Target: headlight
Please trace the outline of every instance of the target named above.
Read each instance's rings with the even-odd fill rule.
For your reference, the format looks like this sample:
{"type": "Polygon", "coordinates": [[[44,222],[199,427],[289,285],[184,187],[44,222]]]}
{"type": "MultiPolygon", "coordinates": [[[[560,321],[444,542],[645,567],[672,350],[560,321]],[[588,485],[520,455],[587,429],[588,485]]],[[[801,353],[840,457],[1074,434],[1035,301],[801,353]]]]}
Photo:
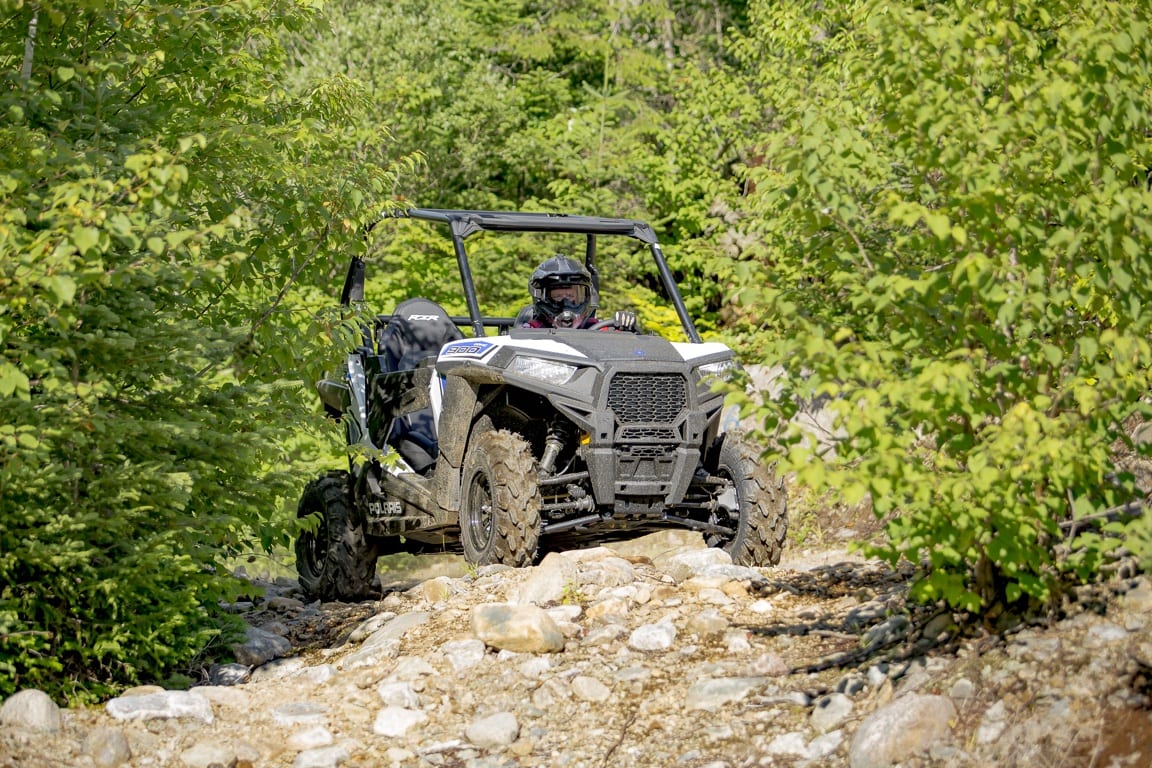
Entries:
{"type": "Polygon", "coordinates": [[[699,366],[695,370],[698,378],[701,382],[708,381],[729,381],[739,369],[739,365],[734,359],[727,359],[704,364],[699,366]]]}
{"type": "Polygon", "coordinates": [[[567,382],[577,370],[577,366],[547,360],[535,357],[522,356],[515,359],[511,367],[512,372],[524,375],[552,385],[561,385],[567,382]]]}

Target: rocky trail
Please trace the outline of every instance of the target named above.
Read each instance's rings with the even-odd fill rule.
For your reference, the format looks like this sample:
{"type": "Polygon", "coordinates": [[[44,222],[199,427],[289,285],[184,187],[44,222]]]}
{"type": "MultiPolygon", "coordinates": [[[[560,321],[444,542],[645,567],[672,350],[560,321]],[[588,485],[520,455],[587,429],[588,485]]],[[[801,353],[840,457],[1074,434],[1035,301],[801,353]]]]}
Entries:
{"type": "Polygon", "coordinates": [[[93,708],[60,710],[39,691],[22,691],[0,705],[0,767],[84,766],[277,767],[373,766],[411,768],[615,767],[742,768],[749,766],[1152,766],[1152,581],[1133,574],[1081,589],[1051,621],[995,634],[959,633],[951,615],[905,604],[910,569],[893,569],[834,547],[789,553],[777,569],[744,569],[689,535],[671,534],[608,547],[550,555],[536,567],[517,570],[495,566],[418,579],[395,579],[385,571],[378,599],[352,604],[307,602],[290,578],[262,583],[265,594],[234,606],[253,628],[235,664],[204,671],[204,683],[182,692],[143,686],[93,708]]]}

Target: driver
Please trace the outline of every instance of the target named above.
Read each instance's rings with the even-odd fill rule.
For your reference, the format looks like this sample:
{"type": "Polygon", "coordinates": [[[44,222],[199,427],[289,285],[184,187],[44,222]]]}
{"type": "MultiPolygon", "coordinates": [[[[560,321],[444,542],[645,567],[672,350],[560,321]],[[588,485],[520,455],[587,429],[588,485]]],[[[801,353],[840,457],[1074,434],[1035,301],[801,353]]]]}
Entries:
{"type": "MultiPolygon", "coordinates": [[[[595,315],[599,298],[588,271],[575,260],[562,254],[558,254],[541,263],[529,278],[529,290],[534,303],[521,312],[518,318],[518,325],[531,328],[589,328],[601,321],[595,315]]],[[[633,332],[638,330],[637,315],[633,312],[624,310],[614,313],[613,321],[617,330],[633,332]]]]}

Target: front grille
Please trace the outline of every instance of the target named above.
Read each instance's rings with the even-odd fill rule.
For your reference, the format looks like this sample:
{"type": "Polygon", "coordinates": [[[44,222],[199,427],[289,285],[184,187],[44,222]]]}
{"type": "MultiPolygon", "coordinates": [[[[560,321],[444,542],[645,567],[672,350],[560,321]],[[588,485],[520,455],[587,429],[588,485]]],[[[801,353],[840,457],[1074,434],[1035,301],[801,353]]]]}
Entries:
{"type": "Polygon", "coordinates": [[[617,435],[617,441],[647,441],[676,442],[679,438],[677,431],[673,428],[657,426],[627,426],[620,429],[617,435]]]}
{"type": "Polygon", "coordinates": [[[665,445],[626,445],[619,448],[619,455],[626,458],[632,458],[636,459],[645,458],[661,458],[672,455],[675,450],[675,446],[665,445]]]}
{"type": "Polygon", "coordinates": [[[687,404],[686,379],[681,375],[669,374],[618,373],[612,379],[609,390],[608,405],[614,413],[618,422],[622,424],[647,423],[666,424],[675,422],[687,404]]]}

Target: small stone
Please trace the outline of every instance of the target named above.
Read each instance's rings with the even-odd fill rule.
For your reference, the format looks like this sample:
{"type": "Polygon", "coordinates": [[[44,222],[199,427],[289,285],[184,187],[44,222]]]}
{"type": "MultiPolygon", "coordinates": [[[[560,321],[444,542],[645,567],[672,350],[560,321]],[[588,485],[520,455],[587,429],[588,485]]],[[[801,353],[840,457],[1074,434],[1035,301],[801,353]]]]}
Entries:
{"type": "Polygon", "coordinates": [[[408,591],[408,595],[417,599],[421,599],[432,605],[444,602],[452,596],[454,591],[453,580],[448,577],[437,577],[423,582],[408,591]]]}
{"type": "Polygon", "coordinates": [[[389,677],[394,680],[402,680],[411,681],[423,677],[436,675],[436,671],[426,660],[417,656],[404,656],[397,659],[395,667],[389,677]]]}
{"type": "Polygon", "coordinates": [[[570,685],[572,692],[575,697],[584,701],[597,703],[607,701],[611,695],[610,689],[598,680],[589,676],[580,675],[573,678],[570,685]]]}
{"type": "Polygon", "coordinates": [[[809,754],[807,740],[802,732],[790,732],[776,737],[768,744],[767,749],[769,754],[781,756],[793,756],[807,758],[809,754]]]}
{"type": "Polygon", "coordinates": [[[584,611],[581,605],[577,604],[566,604],[564,605],[554,606],[546,609],[546,613],[555,621],[560,622],[573,622],[580,618],[584,611]]]}
{"type": "Polygon", "coordinates": [[[767,600],[757,600],[747,607],[748,609],[754,613],[762,615],[770,613],[775,610],[771,602],[767,600]]]}
{"type": "Polygon", "coordinates": [[[331,680],[336,674],[336,668],[330,664],[322,664],[320,665],[306,667],[292,676],[296,679],[299,679],[313,686],[319,686],[331,680]]]}
{"type": "Polygon", "coordinates": [[[378,735],[389,737],[401,737],[414,727],[421,725],[429,720],[428,716],[424,712],[393,706],[389,706],[384,708],[378,713],[373,726],[373,731],[378,735]]]}
{"type": "Polygon", "coordinates": [[[383,704],[387,706],[393,706],[412,709],[418,708],[420,704],[419,697],[408,682],[400,681],[384,681],[377,686],[377,692],[383,704]]]}
{"type": "Polygon", "coordinates": [[[681,566],[687,569],[690,573],[695,574],[715,565],[723,566],[732,564],[731,556],[721,548],[701,548],[678,553],[668,558],[661,567],[668,572],[676,566],[681,566]]]}
{"type": "Polygon", "coordinates": [[[975,684],[971,681],[965,678],[960,678],[954,682],[949,691],[949,696],[954,699],[967,699],[972,698],[975,694],[975,684]]]}
{"type": "Polygon", "coordinates": [[[251,672],[251,681],[256,682],[284,678],[300,672],[306,668],[305,659],[298,657],[276,659],[263,664],[251,672]]]}
{"type": "Polygon", "coordinates": [[[820,733],[827,733],[836,729],[850,716],[853,710],[853,702],[848,696],[842,693],[833,693],[816,701],[810,720],[814,729],[820,733]]]}
{"type": "Polygon", "coordinates": [[[783,658],[779,654],[773,653],[767,653],[760,656],[749,665],[749,670],[752,676],[761,676],[776,677],[785,676],[791,673],[791,668],[783,658]]]}
{"type": "Polygon", "coordinates": [[[129,762],[132,756],[131,750],[127,739],[123,732],[115,728],[103,727],[97,727],[88,733],[83,742],[82,748],[83,754],[90,758],[97,768],[115,768],[129,762]]]}
{"type": "Polygon", "coordinates": [[[300,610],[305,607],[304,603],[298,599],[284,596],[275,596],[268,599],[267,606],[272,610],[280,612],[287,612],[300,610]]]}
{"type": "Polygon", "coordinates": [[[544,711],[551,710],[559,702],[570,699],[572,695],[571,690],[561,679],[552,678],[547,680],[532,693],[532,704],[537,708],[544,711]]]}
{"type": "Polygon", "coordinates": [[[627,633],[627,628],[620,624],[607,624],[590,629],[581,641],[583,645],[589,646],[604,645],[612,642],[618,639],[627,633]]]}
{"type": "Polygon", "coordinates": [[[510,745],[519,738],[520,727],[515,715],[509,712],[501,712],[473,722],[465,729],[465,736],[472,744],[485,749],[499,749],[510,745]]]}
{"type": "Polygon", "coordinates": [[[1087,633],[1086,638],[1087,644],[1091,647],[1097,647],[1120,642],[1126,640],[1130,634],[1124,628],[1111,622],[1101,622],[1090,627],[1087,633]]]}
{"type": "Polygon", "coordinates": [[[722,635],[730,626],[729,620],[719,615],[715,609],[708,609],[689,618],[685,627],[686,631],[703,638],[722,635]]]}
{"type": "Polygon", "coordinates": [[[231,663],[227,664],[215,664],[210,666],[208,672],[209,683],[214,686],[228,686],[241,685],[249,680],[251,673],[251,668],[242,664],[231,663]]]}
{"type": "Polygon", "coordinates": [[[517,668],[524,677],[531,679],[537,679],[548,670],[551,668],[551,661],[546,656],[536,656],[528,659],[521,663],[517,668]]]}
{"type": "Polygon", "coordinates": [[[227,686],[196,686],[195,692],[206,699],[212,704],[235,709],[249,710],[251,706],[250,696],[243,688],[227,686]]]}
{"type": "Polygon", "coordinates": [[[375,615],[361,623],[348,637],[349,643],[360,643],[362,642],[389,622],[397,617],[396,613],[390,611],[386,611],[375,615]]]}
{"type": "Polygon", "coordinates": [[[835,730],[822,735],[812,740],[807,747],[807,751],[809,759],[818,760],[825,758],[833,754],[839,747],[843,741],[843,732],[839,730],[835,730]]]}
{"type": "Polygon", "coordinates": [[[328,707],[314,702],[302,701],[287,703],[274,708],[271,713],[273,721],[277,724],[283,726],[324,724],[327,719],[328,707]]]}
{"type": "Polygon", "coordinates": [[[724,637],[724,643],[729,653],[734,655],[748,653],[752,651],[752,647],[748,632],[745,630],[729,630],[724,637]]]}
{"type": "Polygon", "coordinates": [[[636,572],[631,563],[621,558],[613,556],[596,561],[588,565],[581,573],[581,583],[610,587],[616,587],[630,585],[636,580],[636,572]]]}
{"type": "Polygon", "coordinates": [[[322,726],[315,726],[293,733],[288,740],[289,746],[298,751],[303,751],[328,746],[334,742],[334,737],[328,729],[322,726]]]}
{"type": "Polygon", "coordinates": [[[836,686],[836,692],[851,696],[860,693],[867,685],[867,679],[857,674],[850,674],[841,679],[836,686]]]}
{"type": "Polygon", "coordinates": [[[677,636],[677,630],[671,623],[661,622],[661,623],[642,625],[634,630],[630,635],[628,641],[629,647],[639,651],[654,652],[665,651],[671,648],[677,636]]]}
{"type": "Polygon", "coordinates": [[[986,710],[976,733],[976,739],[978,744],[989,744],[996,741],[1007,728],[1007,710],[1003,700],[997,702],[986,710]]]}
{"type": "Polygon", "coordinates": [[[590,621],[596,621],[608,617],[622,617],[627,615],[629,610],[629,604],[626,600],[615,597],[610,597],[588,607],[586,613],[586,618],[590,621]]]}
{"type": "Polygon", "coordinates": [[[41,732],[60,732],[63,728],[63,719],[59,708],[45,692],[37,689],[25,689],[14,694],[6,700],[0,708],[0,724],[41,732]]]}
{"type": "Polygon", "coordinates": [[[181,764],[190,768],[212,768],[216,766],[223,766],[227,768],[234,768],[237,762],[235,751],[226,746],[213,742],[199,742],[181,752],[180,757],[181,764]]]}
{"type": "Polygon", "coordinates": [[[869,667],[866,674],[866,678],[869,684],[874,688],[878,688],[888,680],[888,665],[874,665],[869,667]]]}
{"type": "Polygon", "coordinates": [[[734,580],[726,583],[721,587],[721,591],[727,596],[735,600],[740,601],[747,599],[749,593],[745,582],[734,580]]]}
{"type": "Polygon", "coordinates": [[[391,747],[385,751],[385,757],[390,761],[392,765],[399,765],[416,758],[416,754],[409,750],[396,747],[391,747]]]}
{"type": "Polygon", "coordinates": [[[711,678],[702,680],[692,684],[686,693],[685,706],[688,710],[715,711],[725,704],[741,700],[753,692],[762,688],[766,682],[764,678],[754,677],[743,677],[741,678],[711,678]]]}
{"type": "Polygon", "coordinates": [[[439,650],[447,659],[454,670],[459,673],[469,669],[481,663],[485,659],[486,645],[482,640],[459,640],[447,642],[441,645],[439,650]]]}
{"type": "Polygon", "coordinates": [[[303,751],[298,754],[293,762],[293,768],[336,768],[349,759],[350,754],[344,745],[332,745],[303,751]]]}

